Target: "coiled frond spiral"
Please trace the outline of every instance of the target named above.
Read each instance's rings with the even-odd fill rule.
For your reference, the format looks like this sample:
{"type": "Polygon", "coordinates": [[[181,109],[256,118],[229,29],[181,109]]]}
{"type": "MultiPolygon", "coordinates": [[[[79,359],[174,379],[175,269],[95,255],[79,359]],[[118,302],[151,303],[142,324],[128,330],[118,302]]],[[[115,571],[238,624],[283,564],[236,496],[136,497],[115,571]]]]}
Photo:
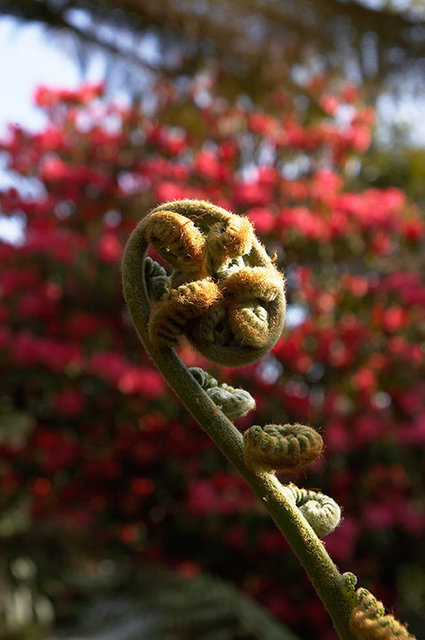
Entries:
{"type": "Polygon", "coordinates": [[[197,350],[208,359],[222,365],[239,366],[254,362],[270,350],[282,332],[286,307],[283,277],[276,268],[255,235],[251,224],[247,218],[229,212],[208,202],[192,200],[182,200],[163,204],[154,210],[141,221],[127,244],[125,259],[126,265],[132,265],[137,256],[143,261],[150,243],[171,268],[168,281],[166,273],[152,272],[152,265],[146,265],[144,279],[127,269],[124,290],[127,300],[135,297],[144,286],[156,306],[149,315],[149,338],[155,346],[176,346],[181,335],[185,335],[197,350]]]}
{"type": "Polygon", "coordinates": [[[170,286],[170,279],[165,270],[160,264],[149,257],[147,257],[145,261],[145,276],[148,294],[150,299],[155,302],[159,301],[163,296],[169,292],[170,286]]]}
{"type": "Polygon", "coordinates": [[[299,424],[289,424],[281,425],[271,424],[264,427],[254,426],[248,429],[244,435],[244,457],[246,465],[254,470],[273,472],[277,471],[288,472],[296,472],[302,469],[322,455],[323,441],[319,433],[311,427],[299,424]]]}
{"type": "Polygon", "coordinates": [[[287,488],[291,493],[296,505],[305,518],[319,537],[325,537],[333,532],[339,524],[341,520],[341,510],[338,504],[331,498],[320,492],[301,488],[291,483],[287,488]]]}
{"type": "Polygon", "coordinates": [[[364,588],[355,589],[355,585],[357,580],[353,573],[347,573],[343,574],[343,584],[342,588],[344,595],[353,608],[350,619],[350,628],[358,640],[416,640],[415,636],[409,633],[406,627],[399,622],[394,616],[385,612],[385,607],[371,592],[364,588]]]}
{"type": "Polygon", "coordinates": [[[197,367],[192,367],[188,369],[192,375],[198,382],[207,394],[229,419],[236,419],[244,416],[255,408],[255,400],[248,391],[240,388],[235,388],[225,383],[219,384],[216,379],[201,368],[197,367]]]}

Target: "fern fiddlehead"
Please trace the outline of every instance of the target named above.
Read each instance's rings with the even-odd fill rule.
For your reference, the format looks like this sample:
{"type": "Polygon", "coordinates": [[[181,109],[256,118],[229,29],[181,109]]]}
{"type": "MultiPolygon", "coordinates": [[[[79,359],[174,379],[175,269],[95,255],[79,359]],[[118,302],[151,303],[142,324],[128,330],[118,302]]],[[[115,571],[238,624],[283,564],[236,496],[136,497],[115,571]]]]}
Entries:
{"type": "Polygon", "coordinates": [[[357,579],[353,573],[348,572],[343,575],[343,593],[352,606],[352,612],[350,618],[350,627],[354,634],[357,640],[416,640],[415,636],[411,635],[405,626],[400,623],[393,615],[386,613],[385,606],[371,592],[364,588],[359,588],[355,590],[357,579]]]}
{"type": "Polygon", "coordinates": [[[244,435],[244,456],[247,466],[252,469],[272,472],[276,471],[287,472],[295,472],[304,468],[319,457],[323,449],[323,441],[319,433],[314,429],[308,426],[297,424],[289,424],[281,425],[271,424],[264,427],[254,426],[247,430],[244,435]]]}
{"type": "Polygon", "coordinates": [[[228,366],[238,366],[255,361],[270,350],[281,334],[285,315],[284,280],[259,242],[248,219],[230,213],[207,202],[184,200],[165,204],[148,214],[138,225],[137,232],[140,243],[147,247],[151,243],[157,252],[171,267],[170,288],[157,302],[149,320],[149,331],[151,342],[160,346],[176,346],[181,335],[185,335],[199,352],[211,361],[228,366]]]}
{"type": "Polygon", "coordinates": [[[331,498],[320,492],[301,488],[291,483],[288,488],[292,494],[295,503],[303,515],[312,527],[316,534],[320,537],[325,537],[331,534],[339,524],[341,520],[341,509],[337,503],[331,498]]]}
{"type": "MultiPolygon", "coordinates": [[[[182,200],[161,205],[142,220],[130,236],[123,258],[123,280],[124,294],[138,335],[163,375],[201,425],[245,478],[266,508],[302,563],[329,613],[342,640],[353,640],[354,636],[348,625],[350,607],[342,594],[341,575],[314,531],[324,536],[330,525],[321,529],[316,522],[328,519],[333,508],[330,499],[314,492],[298,493],[290,486],[285,488],[271,471],[277,468],[275,456],[266,470],[245,453],[242,435],[219,408],[224,407],[223,396],[213,398],[224,391],[232,395],[233,391],[189,372],[172,349],[183,334],[203,356],[221,365],[238,366],[254,362],[270,350],[281,334],[285,315],[285,281],[257,239],[249,221],[204,201],[182,200]],[[147,251],[150,243],[171,268],[166,274],[153,265],[146,266],[147,251]],[[155,303],[152,309],[149,297],[155,303]]],[[[286,462],[291,471],[302,468],[320,454],[322,447],[320,435],[312,429],[303,433],[284,434],[286,444],[277,444],[288,454],[296,454],[292,462],[286,462]]],[[[260,441],[282,436],[275,424],[270,433],[257,426],[245,440],[249,448],[258,436],[256,430],[261,429],[260,441]]],[[[289,428],[303,425],[284,425],[289,428]]]]}
{"type": "Polygon", "coordinates": [[[246,415],[255,408],[255,401],[249,392],[243,389],[231,387],[225,383],[219,384],[216,379],[201,368],[197,367],[192,367],[188,370],[208,395],[213,401],[229,419],[236,419],[246,415]]]}

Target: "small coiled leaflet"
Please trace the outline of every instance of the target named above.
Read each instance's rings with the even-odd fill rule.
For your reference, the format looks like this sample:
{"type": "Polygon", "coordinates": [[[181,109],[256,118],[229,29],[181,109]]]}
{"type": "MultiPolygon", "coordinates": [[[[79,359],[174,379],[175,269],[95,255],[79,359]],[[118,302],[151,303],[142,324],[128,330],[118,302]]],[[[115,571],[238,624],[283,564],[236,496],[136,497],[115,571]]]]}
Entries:
{"type": "Polygon", "coordinates": [[[247,218],[233,214],[208,202],[192,200],[182,200],[163,204],[154,210],[141,221],[131,235],[124,254],[124,293],[128,301],[138,296],[142,300],[144,290],[150,291],[143,271],[142,278],[137,270],[136,260],[143,264],[150,244],[170,266],[169,284],[162,277],[157,283],[162,294],[149,314],[148,328],[150,341],[157,346],[176,346],[181,335],[185,335],[197,350],[209,360],[227,366],[239,366],[255,362],[272,348],[282,332],[286,307],[284,278],[278,271],[255,235],[251,224],[247,218]]]}
{"type": "Polygon", "coordinates": [[[320,492],[301,488],[291,483],[287,488],[290,492],[291,496],[305,518],[319,537],[325,537],[333,532],[339,524],[341,520],[341,509],[337,503],[331,498],[320,492]]]}
{"type": "Polygon", "coordinates": [[[409,633],[406,627],[399,622],[392,614],[386,614],[384,605],[371,592],[364,588],[354,589],[358,578],[353,574],[348,572],[342,575],[343,580],[342,589],[344,596],[353,608],[350,618],[350,628],[358,640],[416,640],[415,636],[409,633]]]}
{"type": "Polygon", "coordinates": [[[192,367],[188,370],[198,382],[207,394],[229,419],[236,419],[246,415],[255,408],[255,400],[248,391],[240,388],[235,388],[225,383],[219,384],[216,379],[201,368],[197,367],[192,367]]]}
{"type": "Polygon", "coordinates": [[[264,427],[254,426],[247,430],[244,435],[244,457],[246,465],[254,470],[273,472],[278,471],[291,473],[299,471],[315,460],[321,455],[323,448],[323,441],[319,433],[311,427],[299,424],[289,424],[281,425],[271,424],[264,427]]]}
{"type": "Polygon", "coordinates": [[[165,269],[160,264],[149,257],[147,257],[145,261],[145,278],[147,287],[147,291],[150,299],[155,302],[159,301],[164,295],[168,294],[170,287],[170,279],[167,274],[165,269]]]}

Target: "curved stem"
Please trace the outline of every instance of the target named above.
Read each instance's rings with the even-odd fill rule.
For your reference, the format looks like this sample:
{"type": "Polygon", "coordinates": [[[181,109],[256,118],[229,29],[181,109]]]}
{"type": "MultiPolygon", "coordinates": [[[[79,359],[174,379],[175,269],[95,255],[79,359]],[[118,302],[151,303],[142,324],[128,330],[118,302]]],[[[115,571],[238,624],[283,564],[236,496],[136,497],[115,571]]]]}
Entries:
{"type": "Polygon", "coordinates": [[[273,474],[253,472],[246,467],[243,457],[243,438],[234,425],[216,406],[189,372],[175,352],[169,348],[159,348],[150,341],[148,333],[148,325],[150,309],[144,274],[144,264],[148,246],[140,222],[131,235],[126,247],[123,262],[123,281],[124,295],[134,324],[141,341],[164,378],[179,397],[190,412],[220,449],[246,480],[271,516],[299,559],[329,614],[341,640],[356,640],[349,627],[349,620],[351,608],[344,598],[341,588],[342,577],[338,569],[327,553],[323,544],[293,502],[287,490],[273,474]]]}

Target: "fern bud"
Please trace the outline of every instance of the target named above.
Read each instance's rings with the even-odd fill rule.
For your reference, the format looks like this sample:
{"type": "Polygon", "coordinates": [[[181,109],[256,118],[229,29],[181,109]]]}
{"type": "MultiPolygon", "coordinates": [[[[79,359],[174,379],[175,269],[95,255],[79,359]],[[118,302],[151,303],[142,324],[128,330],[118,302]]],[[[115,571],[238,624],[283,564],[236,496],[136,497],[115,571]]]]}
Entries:
{"type": "Polygon", "coordinates": [[[322,455],[323,441],[319,433],[314,429],[305,425],[295,424],[276,425],[272,424],[264,427],[254,426],[247,430],[244,435],[244,457],[246,465],[252,469],[272,472],[279,471],[290,473],[299,471],[322,455]]]}
{"type": "Polygon", "coordinates": [[[357,583],[357,576],[351,572],[345,572],[342,576],[342,591],[345,598],[354,608],[356,602],[355,587],[357,583]]]}
{"type": "Polygon", "coordinates": [[[149,298],[155,302],[159,301],[161,298],[169,292],[170,284],[170,280],[164,268],[160,264],[149,257],[147,257],[145,261],[145,276],[148,294],[149,298]]]}
{"type": "Polygon", "coordinates": [[[217,271],[230,258],[246,255],[251,251],[254,238],[254,234],[252,226],[248,219],[240,216],[232,215],[225,221],[219,222],[212,226],[207,238],[207,267],[212,272],[217,271]]]}
{"type": "Polygon", "coordinates": [[[343,579],[342,589],[344,596],[351,605],[352,609],[350,620],[350,627],[357,640],[416,640],[415,636],[411,635],[405,626],[400,623],[392,614],[386,614],[384,605],[371,592],[364,588],[360,588],[355,591],[356,578],[352,573],[347,573],[342,575],[343,579]]]}
{"type": "Polygon", "coordinates": [[[225,383],[219,384],[216,379],[202,369],[197,367],[193,367],[188,369],[214,403],[219,407],[228,418],[232,420],[245,416],[250,411],[255,408],[255,400],[248,391],[240,388],[234,388],[225,383]]]}
{"type": "Polygon", "coordinates": [[[339,524],[341,520],[341,510],[338,504],[331,498],[320,492],[300,488],[292,484],[288,487],[296,504],[305,518],[319,537],[325,537],[333,532],[339,524]]]}
{"type": "Polygon", "coordinates": [[[152,244],[157,252],[174,268],[185,271],[201,270],[205,259],[205,240],[199,229],[183,215],[165,208],[154,212],[144,218],[141,224],[145,232],[147,241],[152,244]]]}
{"type": "MultiPolygon", "coordinates": [[[[152,283],[147,285],[149,295],[156,304],[149,320],[149,338],[157,346],[177,346],[180,335],[185,335],[197,350],[209,360],[225,366],[240,366],[256,361],[271,349],[282,332],[286,307],[284,278],[278,271],[255,235],[250,220],[203,201],[182,200],[161,205],[143,219],[135,231],[140,239],[139,247],[152,244],[160,256],[170,265],[171,271],[167,282],[162,275],[152,275],[152,283]]],[[[147,266],[146,279],[152,266],[147,266]]]]}
{"type": "Polygon", "coordinates": [[[204,390],[207,390],[218,386],[218,382],[216,378],[200,367],[189,367],[188,369],[191,374],[196,380],[204,390]]]}
{"type": "Polygon", "coordinates": [[[220,291],[216,284],[206,278],[202,280],[189,282],[171,290],[168,296],[161,299],[151,314],[149,324],[149,335],[151,340],[159,346],[174,346],[178,344],[178,337],[185,333],[189,322],[197,318],[199,314],[205,312],[216,302],[220,299],[221,295],[220,291]]]}

